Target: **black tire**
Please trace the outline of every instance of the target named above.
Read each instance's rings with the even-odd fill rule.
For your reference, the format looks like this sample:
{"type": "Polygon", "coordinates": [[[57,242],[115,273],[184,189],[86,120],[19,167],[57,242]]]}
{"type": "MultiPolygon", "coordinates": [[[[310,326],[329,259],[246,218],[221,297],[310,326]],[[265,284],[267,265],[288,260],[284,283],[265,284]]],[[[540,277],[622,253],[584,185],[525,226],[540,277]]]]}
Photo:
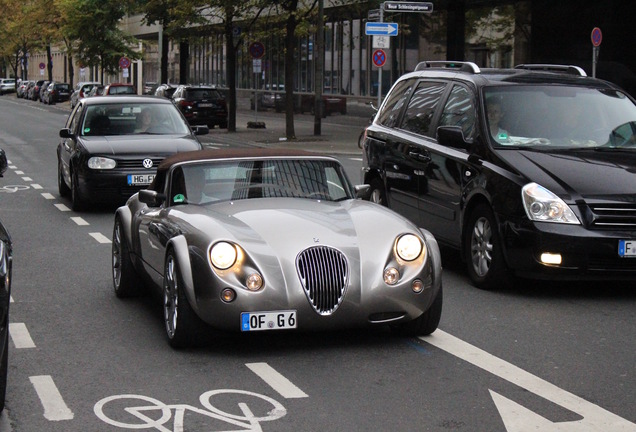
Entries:
{"type": "Polygon", "coordinates": [[[8,323],[6,323],[5,327],[7,330],[3,341],[4,347],[3,356],[0,360],[0,412],[4,411],[7,384],[8,368],[9,345],[8,341],[9,337],[8,332],[8,323]]]}
{"type": "Polygon", "coordinates": [[[79,187],[77,175],[71,169],[71,206],[73,211],[80,211],[84,209],[84,204],[79,187]]]}
{"type": "Polygon", "coordinates": [[[61,161],[58,160],[58,190],[61,197],[67,197],[70,195],[71,191],[67,184],[66,183],[63,177],[63,172],[62,165],[61,161]]]}
{"type": "Polygon", "coordinates": [[[480,204],[473,209],[468,219],[465,231],[463,235],[463,252],[468,274],[474,285],[479,288],[488,290],[497,288],[508,282],[508,270],[503,256],[500,238],[493,212],[487,204],[480,204]]]}
{"type": "Polygon", "coordinates": [[[205,333],[205,325],[196,314],[190,305],[184,291],[183,282],[174,250],[170,249],[167,254],[164,267],[163,306],[165,329],[169,345],[173,348],[177,349],[186,348],[195,345],[198,341],[197,335],[205,333]]]}
{"type": "Polygon", "coordinates": [[[383,206],[387,206],[388,204],[386,196],[386,192],[383,184],[381,180],[376,178],[371,181],[370,186],[369,201],[374,202],[383,206]]]}
{"type": "Polygon", "coordinates": [[[120,218],[116,217],[113,230],[112,243],[112,258],[111,262],[112,266],[113,285],[115,294],[118,298],[124,298],[138,296],[143,290],[143,283],[135,271],[131,260],[129,247],[124,235],[122,222],[120,218]]]}
{"type": "Polygon", "coordinates": [[[438,327],[441,318],[443,302],[443,290],[441,285],[438,293],[430,307],[419,317],[414,320],[407,323],[403,324],[397,329],[400,334],[406,336],[419,336],[428,335],[434,332],[438,327]]]}

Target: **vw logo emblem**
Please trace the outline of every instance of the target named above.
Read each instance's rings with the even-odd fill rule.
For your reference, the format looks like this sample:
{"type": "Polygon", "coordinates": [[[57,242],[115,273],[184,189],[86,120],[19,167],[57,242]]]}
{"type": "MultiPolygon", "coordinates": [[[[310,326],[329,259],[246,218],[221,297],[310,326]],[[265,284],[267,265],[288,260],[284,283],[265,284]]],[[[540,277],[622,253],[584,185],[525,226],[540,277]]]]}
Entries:
{"type": "Polygon", "coordinates": [[[144,168],[149,169],[153,167],[153,161],[150,159],[144,159],[142,163],[144,168]]]}

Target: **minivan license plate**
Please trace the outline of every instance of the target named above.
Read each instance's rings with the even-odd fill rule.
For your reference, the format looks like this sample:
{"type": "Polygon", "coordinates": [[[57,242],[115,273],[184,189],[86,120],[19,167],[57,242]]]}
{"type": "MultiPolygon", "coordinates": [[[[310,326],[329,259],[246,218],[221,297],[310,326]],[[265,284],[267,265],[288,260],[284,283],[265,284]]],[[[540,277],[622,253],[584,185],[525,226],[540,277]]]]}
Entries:
{"type": "Polygon", "coordinates": [[[636,257],[636,240],[619,240],[619,248],[618,252],[620,257],[636,257]]]}
{"type": "Polygon", "coordinates": [[[296,328],[296,311],[287,311],[255,312],[247,312],[241,313],[241,331],[248,331],[277,330],[284,329],[291,329],[296,328]]]}
{"type": "Polygon", "coordinates": [[[127,175],[128,185],[134,186],[137,185],[148,185],[151,183],[155,176],[154,174],[144,174],[142,175],[127,175]]]}

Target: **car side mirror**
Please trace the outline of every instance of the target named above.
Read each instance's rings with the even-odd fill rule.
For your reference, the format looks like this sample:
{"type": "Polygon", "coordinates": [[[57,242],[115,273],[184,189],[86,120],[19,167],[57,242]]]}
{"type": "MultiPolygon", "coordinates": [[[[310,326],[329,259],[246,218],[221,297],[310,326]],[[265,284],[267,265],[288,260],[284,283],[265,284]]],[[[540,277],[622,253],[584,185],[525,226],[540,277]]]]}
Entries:
{"type": "Polygon", "coordinates": [[[455,126],[441,126],[437,128],[437,141],[442,145],[459,149],[470,150],[471,144],[467,142],[464,136],[463,131],[461,127],[455,126]]]}
{"type": "Polygon", "coordinates": [[[62,138],[68,139],[69,138],[73,138],[73,134],[71,130],[72,129],[64,128],[60,130],[59,135],[62,138]]]}
{"type": "Polygon", "coordinates": [[[354,187],[355,195],[356,199],[367,199],[370,195],[371,188],[369,184],[362,184],[360,185],[355,185],[354,187]]]}
{"type": "Polygon", "coordinates": [[[194,135],[205,135],[209,133],[209,128],[208,126],[204,126],[198,125],[200,126],[193,126],[192,128],[194,135]]]}
{"type": "Polygon", "coordinates": [[[150,207],[159,207],[164,203],[166,198],[165,194],[159,193],[153,190],[148,189],[144,189],[139,191],[138,195],[139,201],[145,204],[150,207]]]}

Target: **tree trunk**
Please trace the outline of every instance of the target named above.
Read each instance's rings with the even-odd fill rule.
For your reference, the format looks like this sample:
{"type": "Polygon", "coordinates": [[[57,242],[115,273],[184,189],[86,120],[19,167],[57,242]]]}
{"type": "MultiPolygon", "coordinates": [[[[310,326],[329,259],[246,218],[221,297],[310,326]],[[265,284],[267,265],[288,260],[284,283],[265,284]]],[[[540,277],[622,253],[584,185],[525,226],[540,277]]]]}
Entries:
{"type": "Polygon", "coordinates": [[[292,6],[288,11],[288,17],[286,23],[285,50],[285,99],[286,121],[286,139],[291,140],[296,139],[294,125],[294,98],[293,94],[294,88],[294,60],[295,44],[296,40],[295,35],[295,29],[297,25],[295,13],[297,9],[298,0],[291,2],[292,6]]]}
{"type": "Polygon", "coordinates": [[[237,105],[236,82],[236,49],[233,38],[233,17],[226,12],[226,18],[224,31],[226,42],[226,63],[226,81],[228,88],[227,102],[228,106],[228,132],[236,132],[236,115],[237,105]]]}

